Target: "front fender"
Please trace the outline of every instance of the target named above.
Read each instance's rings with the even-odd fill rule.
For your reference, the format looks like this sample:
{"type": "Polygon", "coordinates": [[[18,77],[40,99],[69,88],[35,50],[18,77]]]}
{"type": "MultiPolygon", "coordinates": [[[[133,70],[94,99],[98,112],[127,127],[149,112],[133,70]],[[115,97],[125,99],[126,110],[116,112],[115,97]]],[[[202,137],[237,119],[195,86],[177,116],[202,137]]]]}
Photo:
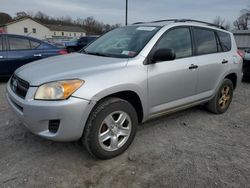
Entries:
{"type": "Polygon", "coordinates": [[[99,101],[104,98],[117,93],[127,91],[131,91],[138,95],[139,99],[140,98],[143,110],[143,116],[146,117],[148,113],[147,108],[148,110],[148,106],[146,93],[144,93],[144,89],[143,88],[139,88],[139,86],[134,84],[121,84],[114,86],[100,89],[97,91],[93,92],[93,93],[91,96],[90,93],[89,93],[87,98],[82,95],[78,92],[73,95],[76,97],[87,99],[95,103],[99,101]]]}

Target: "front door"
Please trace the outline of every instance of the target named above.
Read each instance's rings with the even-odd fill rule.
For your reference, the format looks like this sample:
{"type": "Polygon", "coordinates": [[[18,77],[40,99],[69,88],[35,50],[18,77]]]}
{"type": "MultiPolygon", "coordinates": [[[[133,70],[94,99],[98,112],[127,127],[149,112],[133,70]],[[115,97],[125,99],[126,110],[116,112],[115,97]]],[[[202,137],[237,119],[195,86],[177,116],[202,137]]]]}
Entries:
{"type": "Polygon", "coordinates": [[[148,65],[148,90],[150,110],[149,114],[152,114],[168,109],[182,105],[187,103],[192,102],[193,98],[192,96],[196,94],[197,77],[198,75],[196,63],[196,58],[191,56],[193,53],[192,46],[190,28],[188,27],[178,27],[166,32],[159,41],[151,52],[164,48],[171,49],[176,53],[176,59],[171,61],[159,62],[154,64],[148,65]]]}

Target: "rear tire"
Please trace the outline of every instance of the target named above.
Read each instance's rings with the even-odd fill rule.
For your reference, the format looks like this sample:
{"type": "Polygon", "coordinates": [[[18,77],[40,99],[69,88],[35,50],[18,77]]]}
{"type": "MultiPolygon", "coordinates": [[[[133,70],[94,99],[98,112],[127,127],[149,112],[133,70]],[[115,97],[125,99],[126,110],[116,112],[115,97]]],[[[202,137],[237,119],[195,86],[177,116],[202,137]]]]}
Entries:
{"type": "Polygon", "coordinates": [[[224,80],[220,88],[217,93],[212,100],[208,102],[207,107],[207,109],[211,112],[215,114],[221,114],[225,112],[226,112],[230,105],[233,97],[233,91],[234,89],[232,81],[228,79],[224,79],[224,80]]]}
{"type": "Polygon", "coordinates": [[[121,154],[127,149],[132,142],[135,136],[138,123],[137,113],[132,105],[128,102],[124,100],[117,98],[107,98],[97,104],[97,105],[91,113],[87,122],[82,139],[82,141],[86,148],[88,152],[97,158],[102,159],[109,159],[121,154]]]}

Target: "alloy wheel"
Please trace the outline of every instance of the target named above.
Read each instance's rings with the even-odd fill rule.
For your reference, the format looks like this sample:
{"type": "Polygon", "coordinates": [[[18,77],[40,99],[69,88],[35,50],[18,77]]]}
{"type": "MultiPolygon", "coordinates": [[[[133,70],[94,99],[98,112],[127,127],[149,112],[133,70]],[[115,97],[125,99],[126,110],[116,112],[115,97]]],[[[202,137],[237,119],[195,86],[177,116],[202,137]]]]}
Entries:
{"type": "Polygon", "coordinates": [[[98,137],[99,143],[102,148],[103,149],[107,151],[115,151],[122,147],[127,141],[131,133],[132,126],[132,122],[131,119],[127,113],[123,111],[116,111],[106,116],[101,125],[99,130],[98,137]]]}
{"type": "Polygon", "coordinates": [[[230,102],[231,98],[231,94],[230,87],[227,85],[222,88],[218,102],[221,109],[223,109],[227,108],[230,102]]]}

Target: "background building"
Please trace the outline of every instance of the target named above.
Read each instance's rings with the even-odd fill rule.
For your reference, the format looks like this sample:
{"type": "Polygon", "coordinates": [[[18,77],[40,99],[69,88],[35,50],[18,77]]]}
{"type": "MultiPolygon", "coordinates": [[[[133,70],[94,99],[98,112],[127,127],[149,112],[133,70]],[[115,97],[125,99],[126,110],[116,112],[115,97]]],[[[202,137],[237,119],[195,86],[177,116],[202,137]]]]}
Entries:
{"type": "Polygon", "coordinates": [[[233,32],[234,34],[237,45],[239,49],[250,49],[250,30],[236,30],[233,32]]]}
{"type": "Polygon", "coordinates": [[[52,39],[67,39],[78,38],[86,35],[86,32],[80,27],[76,26],[72,26],[52,25],[45,25],[29,17],[25,17],[6,24],[2,26],[0,26],[0,33],[5,33],[23,35],[29,36],[43,40],[52,39]]]}
{"type": "Polygon", "coordinates": [[[82,36],[85,36],[86,35],[84,30],[82,28],[75,26],[70,26],[54,25],[45,25],[50,29],[51,33],[51,37],[54,38],[59,38],[63,37],[72,38],[78,38],[82,36]]]}

